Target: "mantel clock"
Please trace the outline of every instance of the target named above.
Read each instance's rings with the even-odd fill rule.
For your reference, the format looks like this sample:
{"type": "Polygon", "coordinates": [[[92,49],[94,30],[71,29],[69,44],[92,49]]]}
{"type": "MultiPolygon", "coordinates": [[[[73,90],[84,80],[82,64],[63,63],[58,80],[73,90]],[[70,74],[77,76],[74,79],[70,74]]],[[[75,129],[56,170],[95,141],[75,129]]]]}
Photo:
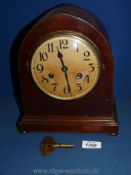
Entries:
{"type": "Polygon", "coordinates": [[[23,132],[34,131],[45,131],[68,132],[105,133],[114,134],[118,134],[118,125],[115,101],[113,92],[114,88],[114,68],[112,51],[103,26],[99,20],[94,15],[87,11],[74,5],[66,4],[62,4],[52,9],[42,16],[32,27],[25,36],[21,44],[18,57],[18,65],[22,104],[23,109],[20,121],[18,123],[18,129],[23,132]]]}

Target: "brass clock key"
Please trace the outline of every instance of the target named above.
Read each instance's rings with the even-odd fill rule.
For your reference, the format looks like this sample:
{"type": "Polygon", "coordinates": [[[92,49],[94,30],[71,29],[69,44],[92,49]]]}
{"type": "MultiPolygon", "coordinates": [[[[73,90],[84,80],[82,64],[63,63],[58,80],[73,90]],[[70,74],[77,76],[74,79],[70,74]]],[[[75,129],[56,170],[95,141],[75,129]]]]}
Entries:
{"type": "Polygon", "coordinates": [[[51,154],[54,150],[54,149],[59,148],[74,148],[74,144],[67,144],[57,143],[54,139],[53,137],[49,136],[47,136],[47,138],[46,136],[40,145],[40,149],[43,155],[47,156],[47,155],[51,154]]]}

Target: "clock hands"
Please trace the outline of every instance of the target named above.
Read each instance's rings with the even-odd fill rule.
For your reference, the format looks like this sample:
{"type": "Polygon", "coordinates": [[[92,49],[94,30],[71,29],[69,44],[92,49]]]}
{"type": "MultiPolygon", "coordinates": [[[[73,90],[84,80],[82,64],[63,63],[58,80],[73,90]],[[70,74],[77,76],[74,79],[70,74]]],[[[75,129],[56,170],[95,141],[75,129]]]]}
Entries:
{"type": "Polygon", "coordinates": [[[62,66],[61,70],[64,72],[66,81],[67,83],[68,89],[71,96],[71,88],[69,82],[68,75],[67,74],[68,68],[69,67],[65,66],[63,59],[63,55],[59,50],[57,46],[57,50],[58,52],[57,57],[60,59],[62,66]]]}

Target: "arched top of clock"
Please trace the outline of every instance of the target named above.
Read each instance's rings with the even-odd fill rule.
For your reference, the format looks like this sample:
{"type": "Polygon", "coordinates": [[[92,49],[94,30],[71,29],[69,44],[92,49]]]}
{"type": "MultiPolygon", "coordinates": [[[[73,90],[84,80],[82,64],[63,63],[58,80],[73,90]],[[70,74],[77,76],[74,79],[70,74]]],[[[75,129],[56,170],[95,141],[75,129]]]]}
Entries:
{"type": "Polygon", "coordinates": [[[107,33],[105,28],[104,26],[97,16],[96,16],[90,12],[86,10],[85,9],[72,4],[67,3],[63,3],[58,5],[54,8],[48,11],[46,11],[48,12],[44,15],[45,16],[40,18],[37,24],[42,21],[48,19],[50,17],[58,15],[68,15],[74,17],[78,17],[78,18],[87,22],[93,27],[98,30],[103,31],[103,33],[107,38],[107,33]]]}

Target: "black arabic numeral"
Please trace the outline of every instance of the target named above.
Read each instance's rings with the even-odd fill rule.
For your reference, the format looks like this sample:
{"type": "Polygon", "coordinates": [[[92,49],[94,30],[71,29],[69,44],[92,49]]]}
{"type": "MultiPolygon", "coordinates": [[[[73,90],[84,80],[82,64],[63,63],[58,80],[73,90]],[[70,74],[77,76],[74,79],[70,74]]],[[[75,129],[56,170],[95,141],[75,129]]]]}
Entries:
{"type": "Polygon", "coordinates": [[[90,63],[89,65],[91,69],[90,72],[93,72],[95,70],[95,66],[94,68],[93,63],[90,63]]]}
{"type": "Polygon", "coordinates": [[[65,40],[59,40],[60,44],[60,49],[67,49],[68,47],[68,40],[64,39],[65,40]]]}
{"type": "Polygon", "coordinates": [[[64,87],[64,92],[65,94],[69,94],[70,92],[70,88],[68,87],[64,87]]]}
{"type": "Polygon", "coordinates": [[[79,52],[79,46],[77,42],[76,45],[76,52],[79,52]]]}
{"type": "Polygon", "coordinates": [[[41,74],[43,72],[44,68],[42,64],[38,64],[36,67],[36,68],[41,74]]]}
{"type": "Polygon", "coordinates": [[[54,48],[53,50],[53,43],[48,43],[48,52],[53,52],[54,48]]]}
{"type": "Polygon", "coordinates": [[[47,61],[48,57],[47,53],[45,52],[39,52],[40,61],[47,61]]]}
{"type": "Polygon", "coordinates": [[[44,83],[48,83],[49,81],[46,77],[42,75],[42,82],[44,83]]]}
{"type": "Polygon", "coordinates": [[[89,75],[86,75],[84,79],[84,82],[85,80],[88,84],[89,82],[89,75]]]}
{"type": "Polygon", "coordinates": [[[55,91],[58,84],[54,83],[52,84],[53,88],[53,91],[55,91]]]}
{"type": "Polygon", "coordinates": [[[78,87],[78,91],[81,91],[82,89],[82,87],[80,83],[77,83],[76,86],[78,87]]]}
{"type": "Polygon", "coordinates": [[[91,59],[87,57],[91,56],[90,55],[90,52],[89,51],[85,51],[84,54],[84,61],[89,61],[91,59]]]}

